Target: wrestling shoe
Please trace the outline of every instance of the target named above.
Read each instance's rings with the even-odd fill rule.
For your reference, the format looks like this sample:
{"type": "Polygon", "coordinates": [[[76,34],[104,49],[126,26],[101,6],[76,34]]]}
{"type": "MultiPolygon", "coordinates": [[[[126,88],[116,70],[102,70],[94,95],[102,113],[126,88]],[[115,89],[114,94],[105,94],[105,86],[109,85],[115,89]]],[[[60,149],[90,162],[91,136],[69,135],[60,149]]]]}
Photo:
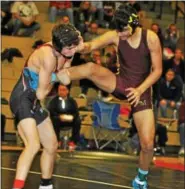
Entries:
{"type": "Polygon", "coordinates": [[[133,189],[148,189],[148,186],[146,181],[140,181],[136,178],[135,178],[132,183],[132,185],[133,189]]]}

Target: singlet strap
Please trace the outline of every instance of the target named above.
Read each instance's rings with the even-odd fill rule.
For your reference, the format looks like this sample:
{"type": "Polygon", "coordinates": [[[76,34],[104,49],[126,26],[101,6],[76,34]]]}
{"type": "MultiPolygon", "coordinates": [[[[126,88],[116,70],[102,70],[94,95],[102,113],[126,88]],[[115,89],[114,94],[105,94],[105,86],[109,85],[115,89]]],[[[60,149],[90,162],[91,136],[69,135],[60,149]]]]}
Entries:
{"type": "Polygon", "coordinates": [[[28,63],[29,60],[31,56],[35,51],[36,50],[40,49],[41,47],[45,47],[45,46],[49,47],[53,49],[53,46],[50,44],[45,44],[47,43],[43,44],[39,46],[31,53],[27,59],[25,64],[24,67],[27,67],[28,63]]]}
{"type": "Polygon", "coordinates": [[[144,44],[148,51],[149,49],[147,41],[147,35],[148,31],[147,33],[148,30],[142,28],[142,40],[144,44]]]}

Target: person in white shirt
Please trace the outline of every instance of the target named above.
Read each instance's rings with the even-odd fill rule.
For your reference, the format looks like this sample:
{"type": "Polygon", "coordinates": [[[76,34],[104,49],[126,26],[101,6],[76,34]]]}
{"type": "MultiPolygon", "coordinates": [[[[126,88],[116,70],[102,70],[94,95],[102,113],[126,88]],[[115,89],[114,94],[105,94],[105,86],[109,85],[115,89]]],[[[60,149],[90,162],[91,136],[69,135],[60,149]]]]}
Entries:
{"type": "Polygon", "coordinates": [[[30,1],[18,1],[13,4],[11,11],[12,15],[12,19],[13,31],[12,35],[17,36],[29,36],[33,35],[34,32],[40,29],[40,24],[36,22],[37,14],[38,16],[39,12],[34,2],[30,1]],[[20,33],[20,29],[23,28],[24,28],[23,32],[20,33]]]}

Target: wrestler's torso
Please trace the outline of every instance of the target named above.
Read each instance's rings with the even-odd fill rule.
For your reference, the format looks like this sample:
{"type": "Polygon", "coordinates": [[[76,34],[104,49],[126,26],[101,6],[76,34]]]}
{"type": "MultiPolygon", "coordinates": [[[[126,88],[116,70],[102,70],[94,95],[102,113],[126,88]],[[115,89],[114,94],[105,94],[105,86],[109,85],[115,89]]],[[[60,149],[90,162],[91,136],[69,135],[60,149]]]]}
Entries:
{"type": "Polygon", "coordinates": [[[56,55],[56,53],[51,44],[51,42],[49,42],[37,48],[29,57],[27,61],[23,70],[23,75],[28,78],[29,84],[29,85],[32,89],[37,90],[39,83],[39,78],[41,77],[39,73],[41,68],[44,67],[48,67],[43,70],[49,74],[51,79],[51,83],[52,83],[56,81],[56,73],[63,69],[63,68],[70,67],[71,61],[71,59],[66,59],[61,55],[56,55]],[[48,65],[49,63],[49,67],[48,65]]]}
{"type": "Polygon", "coordinates": [[[52,46],[51,42],[49,42],[37,48],[29,57],[26,63],[25,67],[27,67],[31,70],[38,74],[40,70],[41,67],[44,66],[46,60],[49,61],[52,66],[51,65],[51,70],[47,70],[50,72],[57,72],[64,68],[69,67],[71,63],[71,60],[66,60],[63,56],[59,55],[59,56],[56,55],[52,46]]]}
{"type": "Polygon", "coordinates": [[[140,36],[136,39],[134,44],[131,40],[123,40],[119,39],[117,46],[118,55],[118,59],[120,66],[120,75],[122,79],[130,83],[130,86],[135,87],[144,81],[149,74],[150,74],[151,68],[150,51],[147,44],[147,31],[142,29],[140,29],[140,36]]]}

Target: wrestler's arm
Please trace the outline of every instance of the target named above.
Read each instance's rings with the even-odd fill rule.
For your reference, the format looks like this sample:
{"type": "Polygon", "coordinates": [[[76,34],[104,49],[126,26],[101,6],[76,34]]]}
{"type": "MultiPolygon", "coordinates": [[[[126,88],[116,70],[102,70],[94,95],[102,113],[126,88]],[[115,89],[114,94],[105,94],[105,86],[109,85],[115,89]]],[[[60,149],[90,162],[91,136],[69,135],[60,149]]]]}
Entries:
{"type": "MultiPolygon", "coordinates": [[[[43,61],[41,65],[41,67],[39,73],[39,81],[38,88],[36,92],[37,97],[39,100],[43,100],[45,98],[52,88],[51,78],[52,76],[53,70],[55,69],[55,65],[53,62],[53,64],[51,63],[55,60],[53,60],[53,57],[49,58],[50,57],[46,56],[43,61]]],[[[45,53],[47,54],[46,51],[45,53]]]]}
{"type": "Polygon", "coordinates": [[[158,36],[153,32],[149,30],[148,29],[147,37],[147,41],[150,52],[152,64],[152,71],[148,77],[145,80],[138,88],[141,93],[145,92],[148,88],[152,86],[160,77],[162,73],[162,54],[160,42],[158,36]]]}
{"type": "Polygon", "coordinates": [[[93,40],[89,42],[84,42],[86,43],[81,42],[77,48],[77,52],[82,53],[89,53],[94,50],[97,49],[103,48],[104,47],[110,44],[115,44],[117,43],[118,35],[116,31],[114,29],[113,31],[109,31],[104,34],[101,35],[93,40]]]}

